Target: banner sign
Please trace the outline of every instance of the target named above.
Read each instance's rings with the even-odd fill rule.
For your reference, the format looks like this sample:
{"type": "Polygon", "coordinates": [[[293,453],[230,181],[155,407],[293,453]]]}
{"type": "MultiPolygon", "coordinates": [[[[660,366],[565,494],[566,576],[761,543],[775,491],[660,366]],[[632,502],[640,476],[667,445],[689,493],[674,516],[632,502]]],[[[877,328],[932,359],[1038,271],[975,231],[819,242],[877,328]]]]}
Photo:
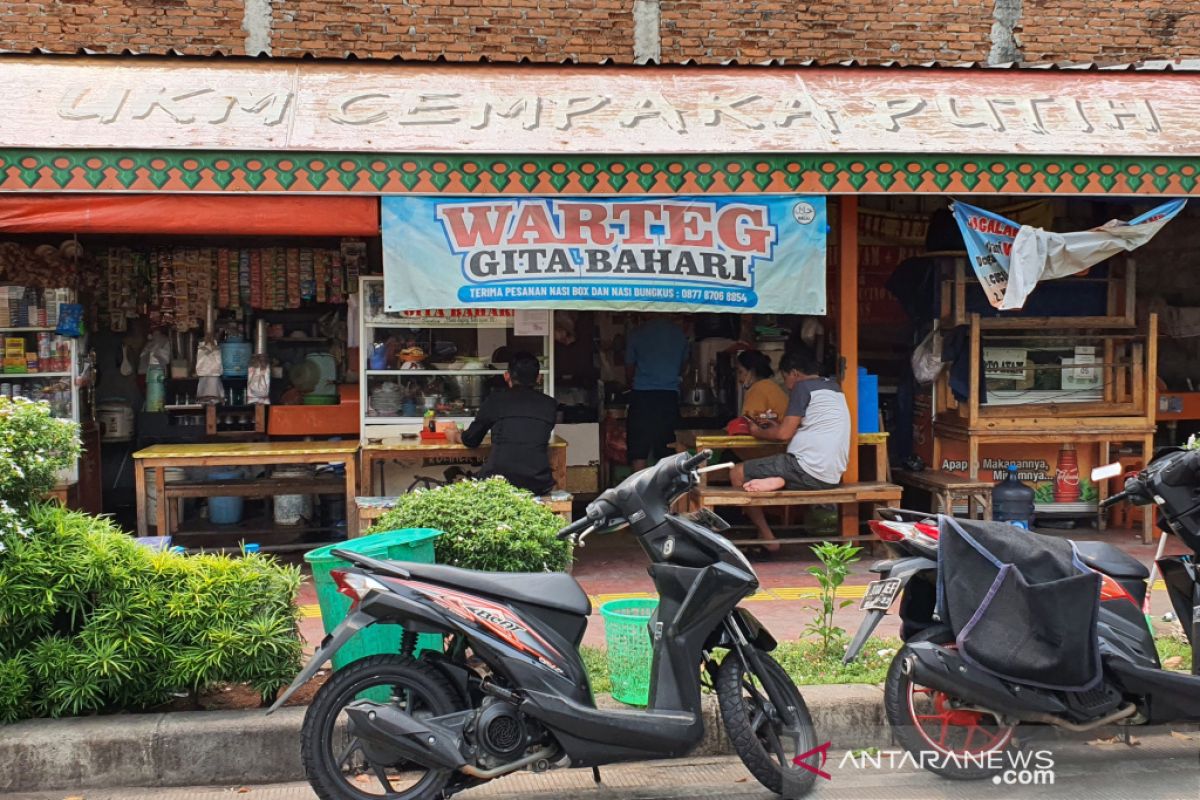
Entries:
{"type": "Polygon", "coordinates": [[[417,196],[388,196],[381,199],[386,309],[391,312],[436,308],[506,307],[750,312],[823,315],[825,311],[826,204],[821,196],[685,196],[666,198],[448,198],[417,196]]]}
{"type": "Polygon", "coordinates": [[[962,233],[973,268],[991,305],[1002,310],[1020,309],[1039,281],[1060,278],[1079,273],[1119,252],[1133,250],[1147,242],[1184,208],[1187,200],[1174,200],[1159,206],[1129,221],[1112,220],[1092,230],[1064,233],[1051,232],[1028,225],[1022,225],[997,214],[960,202],[952,202],[951,209],[962,233]]]}

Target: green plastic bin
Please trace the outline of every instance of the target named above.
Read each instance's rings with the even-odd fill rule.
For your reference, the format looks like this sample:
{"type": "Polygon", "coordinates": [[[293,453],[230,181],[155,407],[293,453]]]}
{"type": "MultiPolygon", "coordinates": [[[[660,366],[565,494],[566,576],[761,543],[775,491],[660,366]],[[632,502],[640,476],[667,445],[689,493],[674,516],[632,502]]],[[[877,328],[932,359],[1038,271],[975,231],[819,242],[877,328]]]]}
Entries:
{"type": "MultiPolygon", "coordinates": [[[[350,567],[349,563],[330,554],[333,549],[343,549],[381,560],[435,564],[435,540],[442,532],[434,529],[411,528],[383,532],[325,546],[306,553],[305,559],[312,569],[325,633],[331,633],[348,614],[352,602],[338,591],[330,573],[336,569],[350,567]]],[[[359,631],[332,657],[334,668],[339,669],[354,661],[373,655],[400,653],[403,629],[397,624],[377,623],[359,631]]],[[[436,634],[419,634],[416,650],[441,650],[443,638],[436,634]]]]}
{"type": "Polygon", "coordinates": [[[658,605],[658,599],[624,599],[607,602],[601,606],[601,614],[605,624],[608,669],[612,686],[612,695],[615,699],[628,705],[647,706],[653,655],[652,641],[649,629],[650,619],[658,605]]]}

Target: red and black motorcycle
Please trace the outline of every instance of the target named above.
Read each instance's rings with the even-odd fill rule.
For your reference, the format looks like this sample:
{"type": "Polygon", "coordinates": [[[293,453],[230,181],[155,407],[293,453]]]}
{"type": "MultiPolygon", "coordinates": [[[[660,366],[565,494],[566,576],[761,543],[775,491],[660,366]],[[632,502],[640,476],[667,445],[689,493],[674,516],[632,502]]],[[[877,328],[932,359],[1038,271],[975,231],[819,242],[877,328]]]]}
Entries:
{"type": "Polygon", "coordinates": [[[812,722],[801,695],[783,668],[769,654],[776,641],[739,602],[757,590],[758,580],[751,564],[720,532],[729,526],[708,510],[687,515],[670,514],[670,504],[697,482],[697,469],[712,455],[707,451],[693,457],[683,453],[637,473],[591,502],[586,515],[558,534],[581,543],[589,533],[629,527],[646,554],[661,601],[645,630],[654,652],[646,711],[597,709],[579,649],[591,609],[587,595],[570,575],[485,573],[444,566],[379,561],[347,551],[333,551],[355,567],[333,573],[340,590],[354,602],[349,616],[326,640],[272,711],[309,680],[358,630],[376,623],[399,623],[405,630],[403,653],[365,658],[336,671],[315,697],[303,724],[302,758],[312,787],[323,800],[434,800],[524,768],[593,767],[616,762],[684,756],[703,739],[701,704],[701,677],[715,689],[728,735],[752,775],[771,791],[794,799],[811,789],[820,757],[812,722]],[[414,652],[417,634],[441,634],[443,649],[414,652]]]}
{"type": "Polygon", "coordinates": [[[890,510],[870,524],[893,557],[871,567],[881,578],[870,584],[861,607],[867,612],[843,659],[850,663],[899,596],[904,645],[894,657],[885,682],[885,712],[898,743],[920,759],[922,766],[946,777],[964,779],[991,777],[1002,770],[1003,759],[987,758],[1012,748],[1018,724],[1036,723],[1079,732],[1107,725],[1134,726],[1200,719],[1200,451],[1174,450],[1161,454],[1104,505],[1123,501],[1158,507],[1162,531],[1177,536],[1194,552],[1158,559],[1157,565],[1192,649],[1193,676],[1163,669],[1143,609],[1151,573],[1145,565],[1110,544],[1041,536],[1013,526],[890,510]]]}

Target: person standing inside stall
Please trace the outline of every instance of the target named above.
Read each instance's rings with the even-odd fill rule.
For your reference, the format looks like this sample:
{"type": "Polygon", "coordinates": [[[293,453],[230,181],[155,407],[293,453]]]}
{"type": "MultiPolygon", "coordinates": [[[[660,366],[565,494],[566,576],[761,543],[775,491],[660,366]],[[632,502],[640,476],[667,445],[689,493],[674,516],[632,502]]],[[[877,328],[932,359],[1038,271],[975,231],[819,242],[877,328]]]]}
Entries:
{"type": "Polygon", "coordinates": [[[499,475],[515,486],[541,496],[554,490],[554,479],[549,460],[549,442],[556,423],[557,402],[537,389],[540,364],[530,353],[521,351],[511,357],[504,378],[509,388],[490,393],[484,401],[472,423],[464,432],[454,427],[446,431],[448,440],[461,443],[469,448],[478,448],[490,430],[492,437],[491,453],[479,474],[480,479],[499,475]]]}
{"type": "Polygon", "coordinates": [[[627,376],[632,389],[627,420],[627,454],[634,471],[645,468],[649,459],[658,459],[668,455],[678,417],[681,377],[690,352],[690,343],[684,329],[668,315],[652,314],[628,334],[625,359],[627,376]]]}

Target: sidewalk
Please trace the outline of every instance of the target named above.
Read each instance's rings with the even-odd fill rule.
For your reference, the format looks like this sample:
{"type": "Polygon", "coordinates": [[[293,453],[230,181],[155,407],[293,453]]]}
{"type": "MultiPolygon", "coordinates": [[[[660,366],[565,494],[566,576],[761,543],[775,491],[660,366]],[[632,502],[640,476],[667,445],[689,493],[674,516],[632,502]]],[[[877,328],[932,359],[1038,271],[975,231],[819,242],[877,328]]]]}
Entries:
{"type": "MultiPolygon", "coordinates": [[[[628,532],[606,536],[592,536],[578,553],[573,574],[592,599],[593,611],[583,644],[590,646],[605,646],[604,629],[598,606],[612,599],[653,596],[653,585],[646,571],[647,562],[644,554],[628,532]]],[[[761,581],[761,591],[744,602],[781,642],[800,638],[818,603],[819,591],[817,581],[807,570],[818,563],[806,547],[785,546],[773,560],[753,563],[761,581]]],[[[1060,532],[1064,537],[1085,540],[1092,539],[1110,542],[1146,564],[1152,563],[1156,545],[1144,545],[1134,531],[1081,529],[1060,532]]],[[[310,646],[315,646],[324,636],[315,590],[307,577],[298,600],[302,610],[301,632],[310,646]]],[[[839,592],[839,599],[861,600],[866,585],[876,577],[869,572],[870,565],[883,556],[873,557],[867,549],[852,567],[845,583],[839,592]]],[[[862,618],[856,602],[835,614],[835,624],[853,632],[862,618]]],[[[877,637],[899,636],[899,620],[894,614],[886,617],[877,630],[877,637]]],[[[1171,609],[1161,584],[1154,589],[1153,609],[1157,617],[1171,609]]],[[[1168,552],[1185,552],[1181,543],[1172,538],[1168,552]]]]}
{"type": "MultiPolygon", "coordinates": [[[[831,780],[818,779],[812,797],[827,800],[1006,800],[1010,798],[1042,797],[1058,800],[1194,800],[1200,793],[1200,774],[1196,766],[1197,741],[1163,735],[1145,738],[1138,747],[1089,745],[1084,742],[1053,743],[1053,769],[1047,774],[1029,775],[1038,785],[1020,786],[1021,774],[1012,775],[1012,786],[985,781],[952,782],[902,764],[891,770],[886,759],[878,766],[855,763],[846,751],[831,751],[825,769],[831,780]]],[[[735,756],[638,763],[601,768],[603,783],[595,786],[589,770],[563,770],[537,775],[522,771],[460,794],[461,800],[558,800],[569,797],[578,800],[688,800],[715,796],[729,800],[766,800],[776,797],[758,785],[735,756]]],[[[19,800],[60,800],[72,794],[91,800],[317,800],[307,783],[261,786],[160,789],[121,789],[23,794],[19,800]]],[[[16,795],[0,795],[0,800],[18,800],[16,795]]]]}

